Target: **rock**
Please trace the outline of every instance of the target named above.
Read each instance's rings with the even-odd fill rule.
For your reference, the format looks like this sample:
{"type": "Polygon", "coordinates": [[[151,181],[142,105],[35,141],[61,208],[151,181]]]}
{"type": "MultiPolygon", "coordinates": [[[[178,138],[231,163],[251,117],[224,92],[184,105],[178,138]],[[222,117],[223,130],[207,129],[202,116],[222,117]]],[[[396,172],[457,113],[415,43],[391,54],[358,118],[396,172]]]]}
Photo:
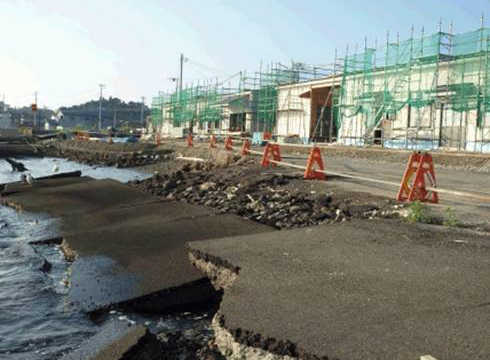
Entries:
{"type": "Polygon", "coordinates": [[[211,157],[216,164],[217,165],[221,167],[225,167],[229,165],[233,162],[233,160],[231,152],[225,150],[219,149],[210,149],[210,153],[211,157]]]}
{"type": "Polygon", "coordinates": [[[167,181],[166,181],[162,184],[162,188],[166,190],[173,189],[179,183],[172,179],[167,181]]]}
{"type": "Polygon", "coordinates": [[[259,200],[256,200],[252,202],[247,206],[251,209],[255,211],[257,211],[260,207],[261,204],[260,204],[259,200]]]}
{"type": "Polygon", "coordinates": [[[43,264],[40,268],[41,271],[45,273],[50,271],[52,268],[52,264],[45,259],[43,259],[43,264]]]}
{"type": "Polygon", "coordinates": [[[328,206],[331,202],[332,201],[332,197],[329,195],[323,194],[319,194],[321,195],[316,196],[314,202],[315,200],[315,205],[317,205],[319,207],[324,207],[328,206]]]}
{"type": "Polygon", "coordinates": [[[211,180],[200,185],[199,188],[202,190],[207,191],[216,187],[216,184],[213,182],[211,180]]]}

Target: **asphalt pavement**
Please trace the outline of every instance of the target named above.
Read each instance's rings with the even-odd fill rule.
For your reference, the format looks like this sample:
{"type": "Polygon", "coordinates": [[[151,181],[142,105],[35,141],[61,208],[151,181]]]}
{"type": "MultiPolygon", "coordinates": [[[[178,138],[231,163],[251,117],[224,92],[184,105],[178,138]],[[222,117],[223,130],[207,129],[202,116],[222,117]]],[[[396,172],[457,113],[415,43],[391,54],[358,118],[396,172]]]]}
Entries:
{"type": "Polygon", "coordinates": [[[347,360],[414,360],[428,354],[440,360],[489,360],[490,354],[490,238],[473,232],[439,227],[431,227],[390,220],[371,220],[336,223],[332,225],[290,230],[191,243],[190,250],[204,258],[219,259],[239,268],[238,277],[231,287],[226,289],[220,309],[226,327],[239,342],[274,352],[312,359],[321,358],[347,360]]]}
{"type": "Polygon", "coordinates": [[[114,180],[97,180],[85,177],[38,180],[33,185],[21,184],[9,184],[8,191],[1,199],[11,205],[18,205],[22,210],[39,213],[48,213],[61,219],[61,235],[64,240],[64,246],[76,253],[77,257],[71,267],[70,290],[70,304],[88,311],[103,309],[115,304],[132,311],[163,312],[204,306],[217,300],[219,295],[215,292],[207,278],[190,264],[185,244],[189,241],[193,241],[270,231],[269,227],[229,214],[219,214],[207,207],[172,201],[165,201],[114,180]]]}

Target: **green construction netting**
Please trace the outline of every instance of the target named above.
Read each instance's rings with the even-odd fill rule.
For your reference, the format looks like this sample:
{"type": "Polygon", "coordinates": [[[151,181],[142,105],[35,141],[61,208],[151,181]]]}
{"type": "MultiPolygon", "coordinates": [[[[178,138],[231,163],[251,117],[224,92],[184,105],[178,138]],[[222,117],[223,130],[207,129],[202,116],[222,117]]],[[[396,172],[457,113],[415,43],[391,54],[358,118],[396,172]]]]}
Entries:
{"type": "Polygon", "coordinates": [[[221,99],[223,94],[219,92],[216,86],[197,86],[193,87],[188,87],[164,97],[156,97],[152,103],[152,120],[157,123],[161,123],[165,121],[169,121],[175,126],[181,126],[182,124],[191,122],[200,123],[218,121],[222,119],[222,104],[221,99]]]}
{"type": "Polygon", "coordinates": [[[360,115],[364,118],[365,132],[369,133],[380,123],[385,114],[396,113],[408,104],[417,108],[421,108],[435,101],[436,95],[434,79],[440,55],[441,33],[392,44],[392,42],[376,48],[368,49],[362,53],[347,56],[344,61],[343,74],[339,106],[340,124],[346,118],[360,115]]]}
{"type": "Polygon", "coordinates": [[[251,113],[253,121],[252,130],[257,131],[273,131],[276,124],[276,118],[278,95],[278,86],[288,84],[298,83],[308,77],[317,77],[317,72],[302,68],[304,64],[297,68],[270,68],[263,72],[256,72],[250,84],[250,78],[240,76],[240,82],[236,89],[225,88],[222,82],[203,86],[191,86],[167,95],[156,97],[152,104],[152,119],[154,123],[170,122],[176,127],[190,122],[197,123],[217,123],[225,117],[231,110],[235,113],[251,113]],[[243,91],[250,91],[249,95],[243,96],[243,91]]]}
{"type": "Polygon", "coordinates": [[[276,122],[277,98],[277,87],[274,85],[268,85],[259,89],[256,93],[257,105],[256,104],[257,112],[257,121],[258,129],[256,130],[271,132],[276,122]]]}
{"type": "Polygon", "coordinates": [[[420,109],[441,100],[453,111],[464,112],[477,109],[479,126],[481,124],[482,114],[490,111],[490,68],[489,57],[490,29],[483,28],[475,31],[456,35],[439,33],[368,49],[360,53],[346,56],[344,60],[339,109],[339,121],[341,125],[346,119],[356,116],[363,116],[366,134],[370,133],[380,122],[386,114],[395,113],[408,105],[420,109]],[[440,75],[440,65],[445,64],[443,80],[440,75]]]}
{"type": "Polygon", "coordinates": [[[164,101],[163,97],[159,96],[155,97],[153,97],[151,105],[151,113],[150,118],[153,125],[159,125],[162,123],[163,119],[162,106],[163,108],[164,101]]]}
{"type": "Polygon", "coordinates": [[[455,35],[452,39],[452,56],[449,66],[449,82],[448,91],[451,95],[450,100],[451,109],[458,112],[465,112],[473,110],[477,110],[477,125],[481,126],[483,114],[490,111],[490,88],[489,49],[490,29],[485,28],[463,34],[455,35]]]}

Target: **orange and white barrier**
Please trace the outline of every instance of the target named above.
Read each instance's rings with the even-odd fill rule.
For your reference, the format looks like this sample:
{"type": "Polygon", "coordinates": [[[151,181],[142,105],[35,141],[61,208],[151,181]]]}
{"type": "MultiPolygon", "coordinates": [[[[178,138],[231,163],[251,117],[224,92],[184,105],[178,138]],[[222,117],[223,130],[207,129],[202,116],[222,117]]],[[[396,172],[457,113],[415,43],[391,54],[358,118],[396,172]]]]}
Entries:
{"type": "Polygon", "coordinates": [[[414,153],[410,156],[409,161],[400,186],[397,196],[397,201],[416,201],[438,203],[439,200],[437,191],[428,189],[437,187],[432,156],[426,152],[424,153],[414,153]],[[429,186],[425,186],[427,182],[429,186]]]}
{"type": "Polygon", "coordinates": [[[252,155],[253,154],[262,156],[261,165],[266,168],[277,165],[289,167],[304,171],[304,179],[314,179],[321,180],[326,179],[326,175],[396,187],[400,188],[396,198],[399,201],[421,201],[433,203],[438,203],[439,199],[439,194],[443,193],[461,197],[471,198],[486,202],[490,202],[490,196],[455,190],[438,188],[436,182],[435,171],[432,156],[428,153],[413,153],[410,157],[406,170],[402,178],[401,183],[379,179],[375,179],[362,176],[333,172],[325,170],[320,148],[317,146],[313,146],[310,152],[306,166],[284,162],[281,155],[279,143],[269,142],[262,152],[250,149],[250,141],[246,138],[241,148],[234,147],[231,143],[225,141],[225,149],[238,150],[242,156],[252,155]]]}
{"type": "Polygon", "coordinates": [[[276,166],[276,163],[278,163],[282,162],[282,158],[280,152],[280,148],[278,144],[272,144],[268,143],[265,147],[261,163],[262,167],[267,168],[271,166],[276,166]]]}
{"type": "Polygon", "coordinates": [[[209,148],[216,148],[217,146],[216,142],[216,138],[214,134],[212,135],[211,135],[209,143],[209,148]]]}
{"type": "Polygon", "coordinates": [[[78,141],[89,141],[90,137],[88,132],[77,131],[75,134],[75,139],[78,141]]]}
{"type": "Polygon", "coordinates": [[[310,152],[307,163],[304,175],[304,179],[308,179],[325,180],[326,178],[324,171],[323,173],[324,167],[323,161],[319,147],[313,147],[310,152]],[[318,169],[314,169],[315,163],[318,167],[318,169]]]}
{"type": "Polygon", "coordinates": [[[232,149],[233,151],[233,142],[231,136],[228,136],[225,141],[225,150],[231,151],[232,149]]]}
{"type": "Polygon", "coordinates": [[[246,156],[250,154],[250,141],[246,139],[246,140],[243,141],[242,147],[240,152],[241,156],[246,156]]]}

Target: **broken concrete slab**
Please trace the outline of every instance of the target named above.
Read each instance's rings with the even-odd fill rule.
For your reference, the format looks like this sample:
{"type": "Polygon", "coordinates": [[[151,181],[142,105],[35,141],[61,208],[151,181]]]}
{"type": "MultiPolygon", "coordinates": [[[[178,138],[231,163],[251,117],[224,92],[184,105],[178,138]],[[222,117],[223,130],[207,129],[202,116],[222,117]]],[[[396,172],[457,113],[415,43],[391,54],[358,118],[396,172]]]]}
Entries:
{"type": "Polygon", "coordinates": [[[140,342],[146,334],[147,332],[143,326],[139,326],[129,332],[100,351],[96,356],[91,358],[90,360],[120,360],[124,358],[124,355],[140,342]]]}
{"type": "Polygon", "coordinates": [[[73,263],[74,273],[82,275],[72,277],[72,294],[85,309],[89,310],[106,306],[110,303],[123,303],[130,299],[139,299],[131,303],[130,309],[148,312],[162,311],[166,308],[173,308],[179,305],[201,302],[204,295],[212,299],[216,295],[208,281],[203,281],[204,275],[195,269],[187,260],[185,242],[269,231],[270,228],[228,214],[216,214],[203,207],[183,203],[161,202],[107,210],[99,213],[91,213],[67,220],[63,226],[66,232],[64,236],[66,246],[77,253],[81,257],[73,263]],[[98,293],[93,290],[94,283],[85,277],[97,278],[98,293]],[[153,300],[143,301],[142,297],[151,294],[153,300]],[[183,284],[193,284],[184,289],[183,284]],[[77,272],[75,268],[86,268],[77,272]],[[179,292],[172,291],[179,286],[179,292]],[[70,229],[77,229],[74,233],[70,229]]]}
{"type": "Polygon", "coordinates": [[[129,187],[126,185],[115,180],[108,179],[98,180],[86,176],[79,177],[48,179],[36,181],[33,185],[18,183],[8,184],[8,191],[1,194],[3,199],[9,203],[6,205],[17,204],[24,210],[31,212],[47,212],[56,216],[65,216],[99,210],[108,207],[127,205],[156,201],[154,197],[142,193],[129,187]]]}
{"type": "Polygon", "coordinates": [[[145,329],[140,326],[128,326],[127,322],[112,319],[103,323],[95,334],[87,339],[77,348],[63,355],[60,360],[76,360],[99,359],[104,358],[110,360],[120,359],[124,353],[138,342],[145,333],[145,329]]]}
{"type": "Polygon", "coordinates": [[[489,301],[490,297],[490,238],[473,232],[423,226],[387,220],[338,223],[328,226],[263,233],[258,236],[242,236],[191,243],[189,247],[192,257],[203,263],[213,262],[215,267],[223,267],[238,274],[234,283],[225,290],[217,322],[219,331],[226,330],[241,345],[263,349],[276,354],[313,359],[386,359],[397,360],[416,359],[429,353],[437,359],[456,360],[463,358],[485,360],[490,353],[489,335],[490,323],[489,301]]]}
{"type": "Polygon", "coordinates": [[[70,294],[71,303],[88,311],[95,311],[116,305],[136,311],[157,312],[190,309],[216,302],[219,296],[206,277],[189,263],[185,243],[193,241],[269,231],[270,228],[233,215],[219,214],[205,207],[178,202],[164,201],[114,180],[98,180],[82,177],[72,178],[41,180],[31,187],[20,185],[12,192],[2,196],[3,203],[32,212],[49,213],[61,218],[62,249],[73,258],[70,294]]]}
{"type": "Polygon", "coordinates": [[[0,144],[0,159],[6,157],[40,157],[44,155],[40,147],[35,145],[25,144],[0,144]]]}

